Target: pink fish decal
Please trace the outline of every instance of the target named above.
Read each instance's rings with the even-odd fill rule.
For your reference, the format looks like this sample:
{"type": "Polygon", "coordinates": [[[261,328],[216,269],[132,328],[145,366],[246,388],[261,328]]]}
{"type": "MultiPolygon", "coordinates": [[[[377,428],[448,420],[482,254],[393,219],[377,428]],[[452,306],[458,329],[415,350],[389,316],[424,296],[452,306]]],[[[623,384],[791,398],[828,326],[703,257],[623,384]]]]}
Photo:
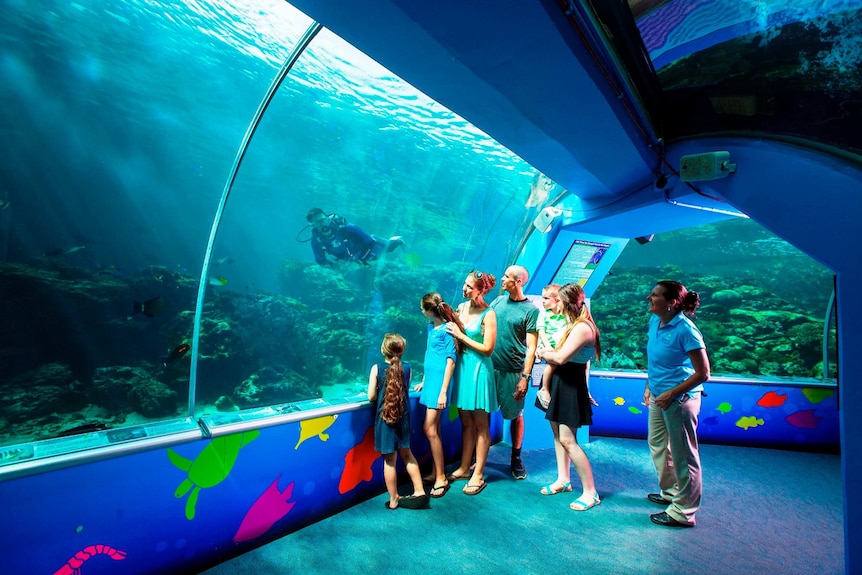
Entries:
{"type": "Polygon", "coordinates": [[[786,394],[779,394],[775,391],[770,391],[762,396],[757,403],[758,406],[769,408],[782,406],[786,402],[787,396],[786,394]]]}
{"type": "Polygon", "coordinates": [[[802,410],[789,415],[785,418],[787,422],[795,427],[802,428],[816,429],[818,424],[823,418],[814,416],[815,410],[802,410]]]}
{"type": "Polygon", "coordinates": [[[279,491],[278,483],[282,476],[278,476],[274,481],[252,505],[246,514],[237,532],[232,539],[237,543],[251,540],[265,533],[279,520],[289,513],[296,503],[287,500],[291,498],[295,482],[291,482],[283,491],[279,491]]]}
{"type": "Polygon", "coordinates": [[[371,480],[373,476],[372,464],[382,455],[374,449],[374,431],[372,426],[367,430],[363,439],[361,442],[349,450],[345,456],[345,467],[339,483],[339,493],[344,494],[355,488],[362,482],[371,480]]]}

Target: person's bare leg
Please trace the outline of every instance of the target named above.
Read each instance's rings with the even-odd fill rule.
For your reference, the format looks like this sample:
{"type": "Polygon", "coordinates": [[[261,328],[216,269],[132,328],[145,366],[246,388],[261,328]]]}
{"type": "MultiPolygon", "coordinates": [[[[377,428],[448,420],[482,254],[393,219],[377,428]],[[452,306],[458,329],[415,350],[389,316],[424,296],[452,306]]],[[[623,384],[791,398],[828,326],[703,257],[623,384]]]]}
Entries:
{"type": "Polygon", "coordinates": [[[397,455],[396,451],[391,453],[384,454],[384,477],[385,483],[389,497],[389,507],[394,508],[398,506],[399,496],[397,490],[397,474],[396,469],[397,455]]]}
{"type": "Polygon", "coordinates": [[[410,448],[404,448],[399,450],[403,461],[404,461],[408,475],[412,482],[414,490],[413,493],[414,496],[421,496],[426,495],[418,463],[410,448]]]}
{"type": "Polygon", "coordinates": [[[476,463],[468,485],[479,487],[484,481],[484,471],[487,461],[491,442],[488,413],[482,410],[477,410],[473,412],[473,422],[477,431],[476,450],[476,463]]]}
{"type": "Polygon", "coordinates": [[[573,429],[563,424],[559,424],[559,431],[560,442],[568,455],[582,484],[582,494],[577,499],[583,502],[590,503],[597,499],[597,493],[595,487],[591,465],[586,454],[578,443],[573,429]]]}
{"type": "Polygon", "coordinates": [[[470,476],[471,468],[477,437],[476,429],[473,422],[473,411],[459,410],[459,414],[462,425],[462,449],[461,462],[458,468],[449,475],[459,477],[470,476]]]}

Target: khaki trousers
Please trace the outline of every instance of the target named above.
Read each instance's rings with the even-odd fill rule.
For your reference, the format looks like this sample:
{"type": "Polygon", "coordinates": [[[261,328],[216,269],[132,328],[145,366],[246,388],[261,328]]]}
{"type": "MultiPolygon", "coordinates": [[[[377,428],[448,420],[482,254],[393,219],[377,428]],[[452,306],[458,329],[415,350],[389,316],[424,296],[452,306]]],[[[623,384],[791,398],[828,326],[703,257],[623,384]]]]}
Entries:
{"type": "Polygon", "coordinates": [[[701,504],[702,487],[701,466],[696,432],[701,403],[701,393],[697,392],[694,398],[684,395],[681,401],[673,401],[666,411],[655,406],[655,396],[650,397],[648,428],[648,444],[658,477],[662,497],[672,502],[666,511],[674,520],[691,525],[696,524],[695,515],[701,504]]]}

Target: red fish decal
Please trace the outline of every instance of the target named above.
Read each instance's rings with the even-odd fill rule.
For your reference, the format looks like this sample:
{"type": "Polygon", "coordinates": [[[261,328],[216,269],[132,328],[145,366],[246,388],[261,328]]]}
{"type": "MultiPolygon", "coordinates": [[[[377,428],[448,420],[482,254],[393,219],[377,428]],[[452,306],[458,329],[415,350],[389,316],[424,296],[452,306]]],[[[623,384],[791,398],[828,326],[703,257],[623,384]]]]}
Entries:
{"type": "Polygon", "coordinates": [[[762,396],[758,401],[757,405],[762,407],[769,408],[782,406],[786,402],[787,396],[786,394],[780,394],[775,391],[770,391],[762,396]]]}
{"type": "Polygon", "coordinates": [[[279,520],[289,513],[296,503],[288,501],[292,496],[292,492],[295,485],[293,481],[281,492],[278,488],[279,476],[252,505],[246,514],[237,532],[233,538],[234,542],[239,543],[253,539],[265,533],[279,520]]]}
{"type": "Polygon", "coordinates": [[[81,575],[81,568],[84,563],[96,555],[106,555],[114,560],[122,560],[126,558],[126,552],[118,550],[106,545],[98,545],[89,545],[76,553],[59,569],[53,575],[81,575]]]}
{"type": "Polygon", "coordinates": [[[374,440],[373,425],[366,432],[362,441],[358,444],[349,450],[345,456],[345,467],[340,480],[339,487],[339,493],[344,494],[358,486],[362,481],[369,481],[373,478],[372,464],[382,455],[374,449],[374,440]]]}
{"type": "Polygon", "coordinates": [[[787,422],[795,427],[802,428],[816,429],[818,424],[823,418],[814,416],[815,410],[801,410],[803,411],[798,411],[790,415],[785,418],[787,422]]]}

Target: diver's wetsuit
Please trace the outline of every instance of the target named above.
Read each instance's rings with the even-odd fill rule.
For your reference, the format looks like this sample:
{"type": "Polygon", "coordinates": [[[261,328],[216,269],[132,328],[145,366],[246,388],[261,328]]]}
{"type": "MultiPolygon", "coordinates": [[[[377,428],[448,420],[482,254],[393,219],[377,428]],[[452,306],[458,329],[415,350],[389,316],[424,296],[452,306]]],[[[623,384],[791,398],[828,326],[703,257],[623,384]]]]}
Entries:
{"type": "Polygon", "coordinates": [[[360,228],[352,224],[345,222],[343,218],[338,217],[329,228],[329,234],[324,234],[315,229],[312,232],[311,244],[316,262],[321,265],[332,265],[331,261],[327,259],[327,255],[339,260],[353,261],[366,265],[377,258],[384,250],[391,251],[403,243],[401,239],[385,240],[368,234],[360,228]]]}

